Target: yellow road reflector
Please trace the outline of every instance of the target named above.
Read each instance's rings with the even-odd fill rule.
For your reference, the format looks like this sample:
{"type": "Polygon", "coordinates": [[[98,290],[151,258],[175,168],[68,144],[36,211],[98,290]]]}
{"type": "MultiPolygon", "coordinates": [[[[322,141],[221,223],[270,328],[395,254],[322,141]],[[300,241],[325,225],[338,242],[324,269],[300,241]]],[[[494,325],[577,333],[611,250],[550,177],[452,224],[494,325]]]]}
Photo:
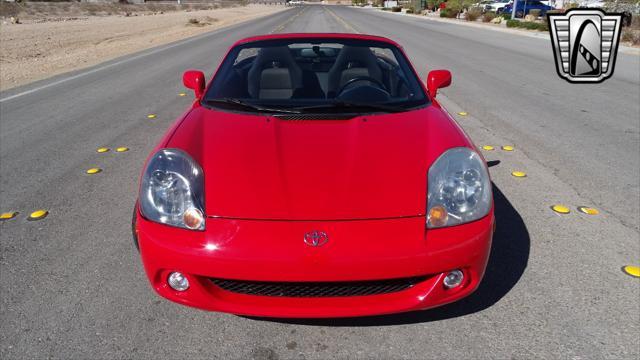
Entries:
{"type": "Polygon", "coordinates": [[[186,93],[182,92],[178,94],[178,96],[183,97],[187,95],[186,93]]]}
{"type": "Polygon", "coordinates": [[[517,177],[525,177],[527,176],[525,172],[519,171],[514,171],[510,174],[512,174],[512,176],[517,177]]]}
{"type": "Polygon", "coordinates": [[[3,221],[13,219],[16,215],[17,217],[18,212],[17,212],[11,211],[13,212],[5,212],[0,214],[0,221],[3,221]]]}
{"type": "Polygon", "coordinates": [[[110,149],[107,147],[101,147],[96,150],[99,153],[104,153],[109,151],[110,149]]]}
{"type": "Polygon", "coordinates": [[[46,210],[36,210],[30,214],[27,220],[31,221],[38,220],[45,218],[48,214],[48,211],[46,210]]]}
{"type": "Polygon", "coordinates": [[[156,114],[149,114],[148,113],[147,118],[152,119],[156,118],[156,114]]]}
{"type": "Polygon", "coordinates": [[[481,148],[484,150],[490,151],[494,150],[494,147],[490,145],[486,145],[481,148]]]}
{"type": "Polygon", "coordinates": [[[86,171],[87,174],[96,174],[101,172],[102,170],[99,168],[91,168],[86,171]]]}
{"type": "Polygon", "coordinates": [[[510,145],[506,145],[502,146],[502,149],[505,151],[513,151],[514,149],[514,147],[510,145]]]}
{"type": "Polygon", "coordinates": [[[127,147],[119,147],[114,151],[119,152],[125,152],[129,150],[129,148],[127,147]]]}
{"type": "Polygon", "coordinates": [[[598,215],[599,213],[600,212],[596,209],[591,207],[579,206],[577,209],[581,212],[590,215],[598,215]]]}
{"type": "Polygon", "coordinates": [[[561,214],[566,214],[570,213],[570,209],[566,206],[562,205],[555,205],[551,207],[553,211],[554,211],[561,214]]]}
{"type": "Polygon", "coordinates": [[[466,116],[469,114],[466,112],[462,111],[457,113],[459,114],[458,115],[462,116],[466,116]]]}
{"type": "Polygon", "coordinates": [[[631,276],[636,277],[640,277],[640,267],[636,266],[627,265],[622,268],[623,272],[631,276]]]}

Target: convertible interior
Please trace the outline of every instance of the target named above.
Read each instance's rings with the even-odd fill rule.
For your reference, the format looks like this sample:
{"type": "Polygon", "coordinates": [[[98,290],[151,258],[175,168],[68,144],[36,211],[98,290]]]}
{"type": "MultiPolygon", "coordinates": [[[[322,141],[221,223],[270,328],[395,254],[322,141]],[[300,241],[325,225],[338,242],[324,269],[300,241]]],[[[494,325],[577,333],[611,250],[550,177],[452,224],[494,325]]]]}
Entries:
{"type": "Polygon", "coordinates": [[[212,90],[214,98],[230,98],[271,103],[319,103],[335,100],[382,103],[404,101],[422,98],[422,94],[416,97],[416,81],[414,75],[397,49],[388,47],[353,44],[327,43],[292,43],[255,47],[247,46],[238,50],[231,63],[224,65],[212,90]]]}

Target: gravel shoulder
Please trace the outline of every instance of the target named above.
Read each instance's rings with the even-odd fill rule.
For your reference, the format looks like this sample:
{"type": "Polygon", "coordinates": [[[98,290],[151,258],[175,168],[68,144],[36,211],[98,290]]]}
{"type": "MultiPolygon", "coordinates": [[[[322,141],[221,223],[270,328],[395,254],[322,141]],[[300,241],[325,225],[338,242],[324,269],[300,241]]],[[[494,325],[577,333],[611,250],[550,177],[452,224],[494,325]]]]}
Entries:
{"type": "Polygon", "coordinates": [[[0,25],[0,41],[1,45],[0,64],[0,90],[5,90],[58,74],[91,66],[124,55],[256,18],[273,14],[285,9],[285,6],[267,5],[248,5],[250,6],[184,12],[183,11],[143,16],[93,16],[74,20],[50,22],[0,25]]]}

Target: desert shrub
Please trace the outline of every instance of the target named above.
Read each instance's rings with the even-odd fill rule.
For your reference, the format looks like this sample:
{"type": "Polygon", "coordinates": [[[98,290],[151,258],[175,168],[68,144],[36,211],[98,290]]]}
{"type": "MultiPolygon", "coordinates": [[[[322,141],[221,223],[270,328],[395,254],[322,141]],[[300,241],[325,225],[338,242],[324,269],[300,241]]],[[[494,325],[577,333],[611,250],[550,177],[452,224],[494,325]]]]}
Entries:
{"type": "Polygon", "coordinates": [[[631,24],[628,26],[633,29],[640,30],[640,16],[636,15],[635,14],[632,18],[631,24]]]}
{"type": "Polygon", "coordinates": [[[640,31],[636,30],[628,29],[623,29],[621,37],[621,41],[624,42],[629,42],[633,44],[634,45],[640,45],[640,31]]]}
{"type": "Polygon", "coordinates": [[[568,4],[566,4],[564,5],[564,9],[569,10],[569,9],[578,8],[579,6],[580,5],[576,2],[572,2],[568,4]]]}
{"type": "Polygon", "coordinates": [[[511,13],[501,13],[500,16],[505,20],[510,20],[511,18],[511,13]]]}
{"type": "Polygon", "coordinates": [[[473,7],[475,8],[472,8],[467,11],[465,19],[468,21],[476,21],[481,15],[482,17],[482,9],[478,7],[473,7]]]}
{"type": "Polygon", "coordinates": [[[520,21],[513,19],[508,19],[506,22],[506,26],[509,28],[516,28],[520,26],[520,21]]]}
{"type": "Polygon", "coordinates": [[[455,15],[451,17],[454,17],[463,10],[463,5],[461,1],[455,0],[450,0],[446,2],[446,9],[455,14],[455,15]]]}
{"type": "Polygon", "coordinates": [[[525,23],[524,27],[527,29],[532,30],[544,31],[548,31],[548,26],[546,22],[542,23],[538,22],[523,22],[525,23]]]}
{"type": "Polygon", "coordinates": [[[564,13],[564,10],[560,10],[562,9],[558,10],[550,10],[545,13],[542,17],[544,21],[547,21],[547,15],[550,14],[560,14],[564,13]]]}
{"type": "Polygon", "coordinates": [[[449,18],[456,18],[458,13],[457,11],[454,11],[450,9],[442,9],[440,12],[440,17],[449,18]]]}
{"type": "Polygon", "coordinates": [[[397,6],[395,6],[391,8],[391,11],[394,12],[399,12],[401,11],[401,7],[397,6]]]}
{"type": "Polygon", "coordinates": [[[495,12],[485,12],[482,17],[482,21],[486,23],[486,22],[490,22],[497,16],[495,12]]]}
{"type": "Polygon", "coordinates": [[[531,15],[537,18],[540,16],[541,12],[541,10],[539,9],[532,9],[529,11],[529,15],[531,15]]]}
{"type": "Polygon", "coordinates": [[[548,31],[548,27],[547,23],[534,22],[526,21],[520,21],[512,19],[508,20],[507,19],[506,26],[509,28],[523,28],[529,30],[548,31]]]}
{"type": "Polygon", "coordinates": [[[621,29],[622,33],[621,34],[621,41],[626,42],[630,42],[634,45],[640,45],[640,16],[633,15],[631,20],[631,24],[628,26],[623,26],[621,29]]]}
{"type": "Polygon", "coordinates": [[[441,12],[440,17],[451,18],[457,18],[458,14],[460,14],[467,6],[468,0],[450,0],[446,2],[445,9],[442,9],[441,12]]]}

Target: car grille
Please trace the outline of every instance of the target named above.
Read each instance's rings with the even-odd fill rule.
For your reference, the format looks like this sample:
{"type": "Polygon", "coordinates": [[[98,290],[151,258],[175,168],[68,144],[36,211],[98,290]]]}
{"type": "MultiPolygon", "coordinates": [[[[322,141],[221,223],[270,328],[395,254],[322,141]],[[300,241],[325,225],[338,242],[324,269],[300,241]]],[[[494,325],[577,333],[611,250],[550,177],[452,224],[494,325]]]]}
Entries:
{"type": "Polygon", "coordinates": [[[369,281],[341,282],[268,282],[246,281],[219,279],[210,279],[213,283],[224,290],[236,293],[260,296],[285,297],[338,297],[355,296],[378,295],[396,292],[408,289],[425,280],[427,277],[413,277],[409,278],[369,281]]]}

